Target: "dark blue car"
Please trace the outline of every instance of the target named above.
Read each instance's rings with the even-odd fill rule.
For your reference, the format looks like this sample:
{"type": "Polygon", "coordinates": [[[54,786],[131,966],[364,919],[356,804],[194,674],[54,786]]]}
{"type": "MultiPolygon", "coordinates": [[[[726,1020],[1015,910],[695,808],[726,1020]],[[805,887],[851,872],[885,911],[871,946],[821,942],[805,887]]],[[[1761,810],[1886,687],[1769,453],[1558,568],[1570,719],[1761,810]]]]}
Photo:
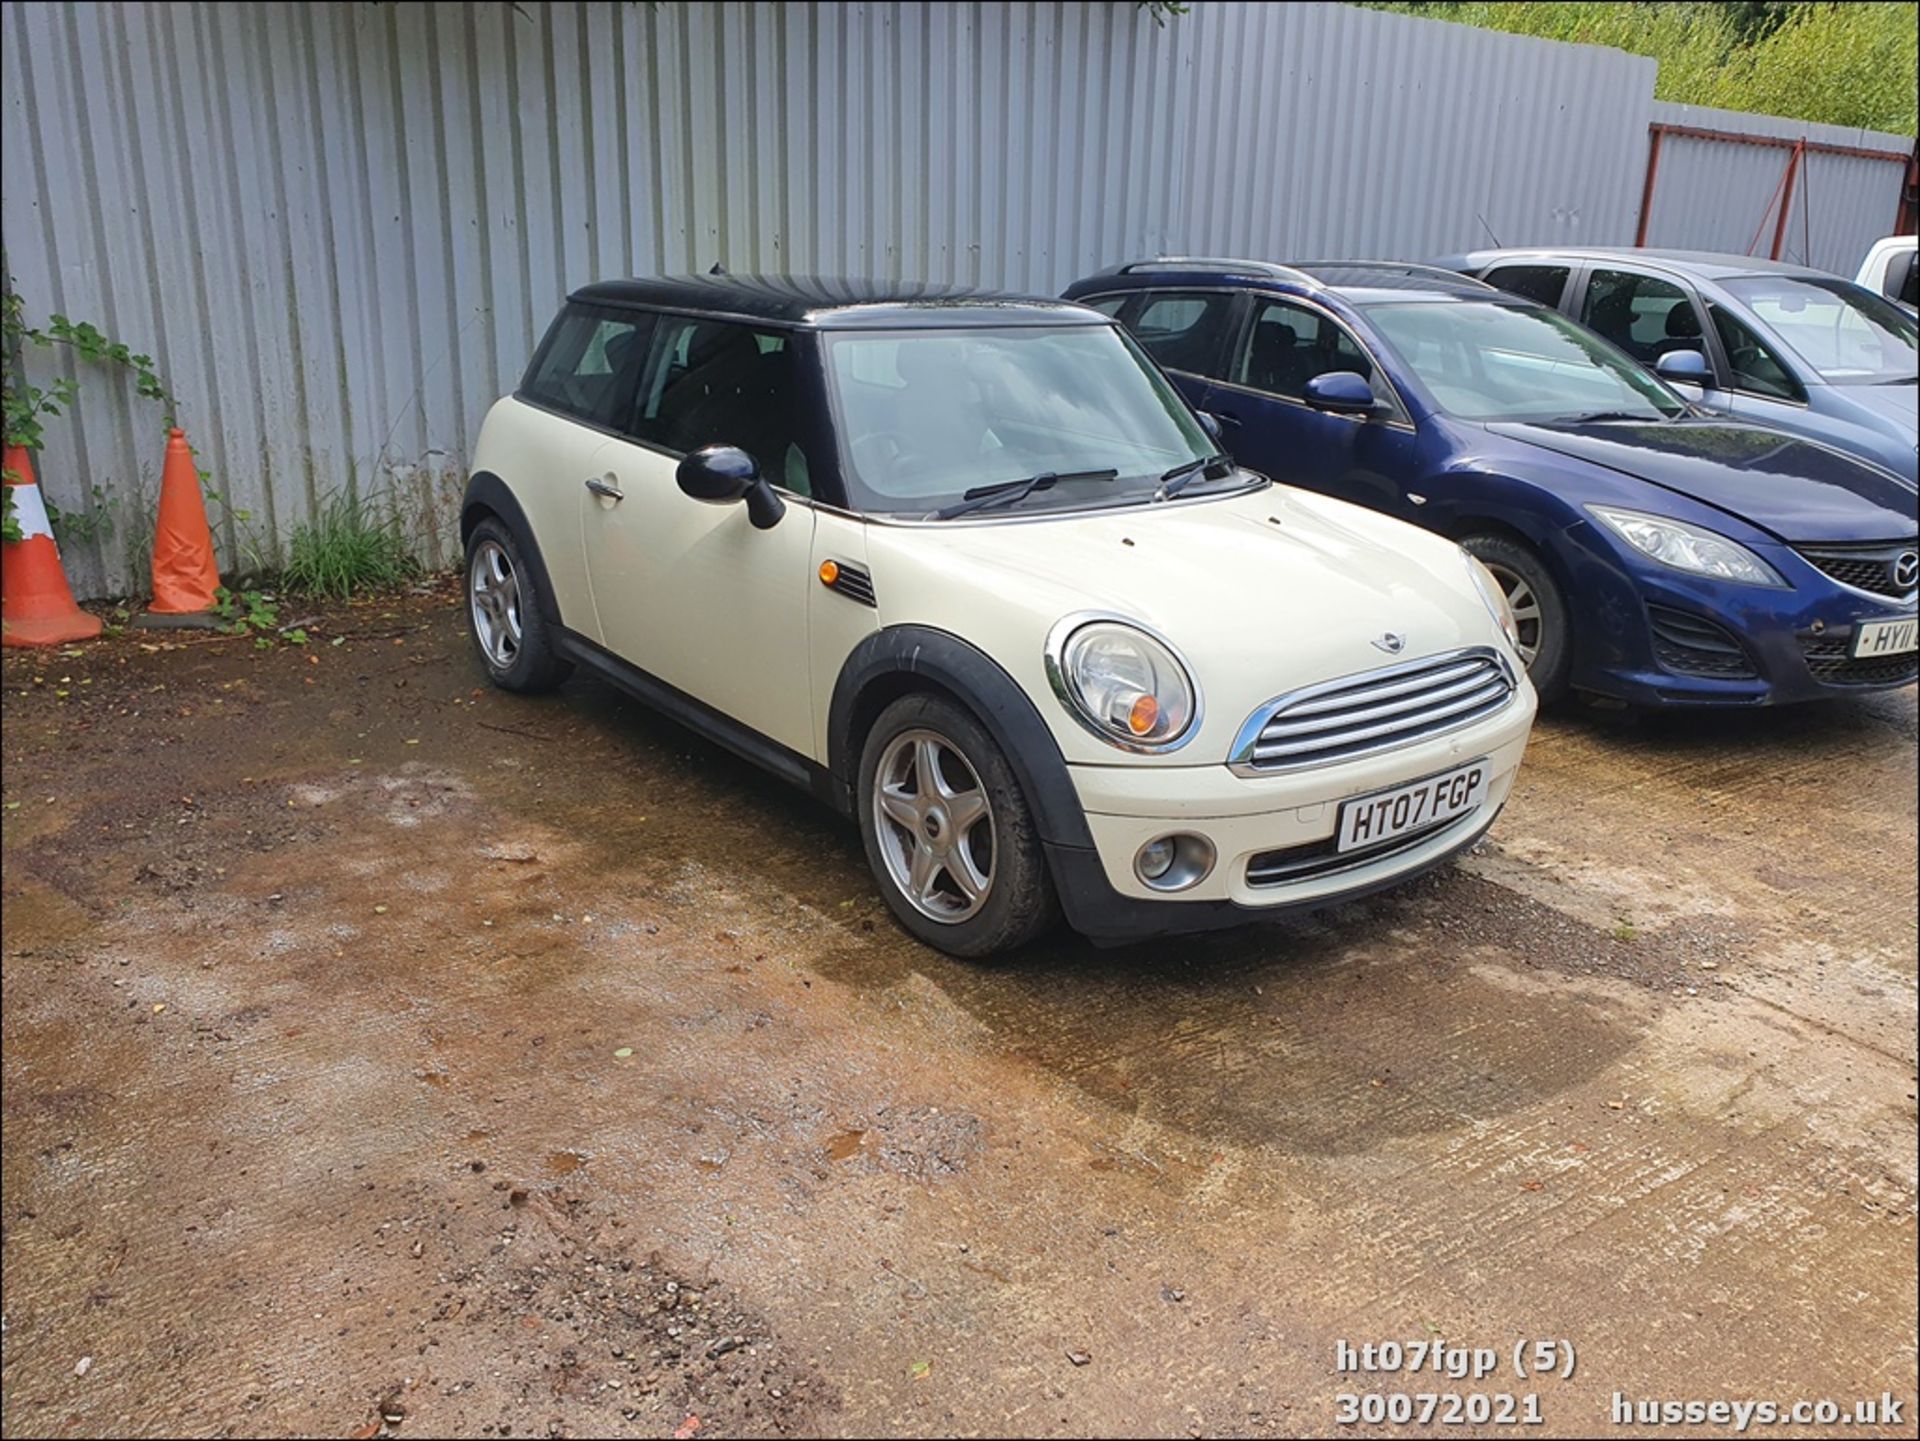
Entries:
{"type": "Polygon", "coordinates": [[[1857,694],[1915,680],[1920,562],[1915,487],[1884,468],[1767,428],[1703,416],[1638,363],[1556,311],[1441,270],[1388,263],[1281,265],[1233,260],[1169,259],[1126,265],[1074,283],[1066,296],[1117,317],[1199,409],[1218,418],[1222,443],[1238,461],[1280,480],[1363,504],[1456,538],[1491,569],[1511,597],[1533,682],[1545,699],[1574,688],[1639,704],[1766,704],[1857,694]]]}

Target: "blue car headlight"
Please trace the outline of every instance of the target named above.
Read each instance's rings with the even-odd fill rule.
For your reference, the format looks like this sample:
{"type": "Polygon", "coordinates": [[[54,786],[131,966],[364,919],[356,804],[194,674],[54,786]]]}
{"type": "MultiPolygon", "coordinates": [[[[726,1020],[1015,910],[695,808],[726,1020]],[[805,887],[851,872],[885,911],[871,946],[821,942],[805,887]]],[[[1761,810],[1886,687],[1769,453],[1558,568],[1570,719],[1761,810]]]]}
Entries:
{"type": "Polygon", "coordinates": [[[1624,509],[1590,505],[1585,508],[1611,531],[1641,553],[1662,564],[1689,573],[1732,582],[1776,588],[1790,588],[1790,583],[1751,550],[1713,531],[1680,520],[1624,509]]]}

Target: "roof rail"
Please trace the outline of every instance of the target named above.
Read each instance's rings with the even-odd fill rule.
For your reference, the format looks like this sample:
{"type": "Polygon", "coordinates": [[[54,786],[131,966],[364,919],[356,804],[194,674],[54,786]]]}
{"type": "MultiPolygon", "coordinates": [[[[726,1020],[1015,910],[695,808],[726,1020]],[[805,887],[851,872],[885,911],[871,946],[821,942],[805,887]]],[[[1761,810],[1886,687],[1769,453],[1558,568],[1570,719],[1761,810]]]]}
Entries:
{"type": "Polygon", "coordinates": [[[1224,270],[1263,275],[1319,288],[1320,282],[1300,268],[1271,262],[1238,258],[1163,255],[1148,260],[1122,264],[1114,273],[1121,274],[1140,273],[1158,270],[1192,270],[1201,269],[1224,270]]]}
{"type": "Polygon", "coordinates": [[[1499,289],[1489,283],[1472,276],[1440,266],[1411,262],[1372,260],[1313,260],[1296,262],[1297,268],[1311,274],[1324,270],[1371,272],[1400,275],[1410,278],[1428,277],[1488,289],[1499,289]]]}

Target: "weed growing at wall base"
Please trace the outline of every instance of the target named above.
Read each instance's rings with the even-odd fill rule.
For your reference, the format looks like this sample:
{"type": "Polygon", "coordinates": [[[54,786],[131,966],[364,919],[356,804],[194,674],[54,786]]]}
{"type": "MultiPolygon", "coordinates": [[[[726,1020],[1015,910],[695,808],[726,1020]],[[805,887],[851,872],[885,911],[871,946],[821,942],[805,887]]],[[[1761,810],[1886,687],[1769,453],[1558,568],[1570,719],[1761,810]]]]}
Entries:
{"type": "Polygon", "coordinates": [[[282,579],[287,589],[318,595],[345,598],[355,594],[395,588],[418,574],[418,565],[399,530],[372,515],[365,500],[338,491],[323,499],[312,519],[299,526],[292,535],[282,579]]]}

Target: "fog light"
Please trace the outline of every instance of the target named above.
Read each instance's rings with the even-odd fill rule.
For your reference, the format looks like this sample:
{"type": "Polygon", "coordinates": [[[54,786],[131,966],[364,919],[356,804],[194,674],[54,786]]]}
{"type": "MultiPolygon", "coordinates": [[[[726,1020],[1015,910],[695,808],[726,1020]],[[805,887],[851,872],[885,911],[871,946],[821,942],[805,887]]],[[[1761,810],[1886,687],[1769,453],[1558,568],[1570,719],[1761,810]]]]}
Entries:
{"type": "Polygon", "coordinates": [[[1177,834],[1156,838],[1142,846],[1135,856],[1135,871],[1142,883],[1155,890],[1169,892],[1184,890],[1198,884],[1210,874],[1215,862],[1215,851],[1212,843],[1202,836],[1190,834],[1177,834]]]}
{"type": "Polygon", "coordinates": [[[1142,879],[1152,882],[1163,878],[1172,865],[1176,854],[1175,840],[1171,837],[1163,837],[1149,842],[1140,851],[1135,865],[1142,879]]]}

